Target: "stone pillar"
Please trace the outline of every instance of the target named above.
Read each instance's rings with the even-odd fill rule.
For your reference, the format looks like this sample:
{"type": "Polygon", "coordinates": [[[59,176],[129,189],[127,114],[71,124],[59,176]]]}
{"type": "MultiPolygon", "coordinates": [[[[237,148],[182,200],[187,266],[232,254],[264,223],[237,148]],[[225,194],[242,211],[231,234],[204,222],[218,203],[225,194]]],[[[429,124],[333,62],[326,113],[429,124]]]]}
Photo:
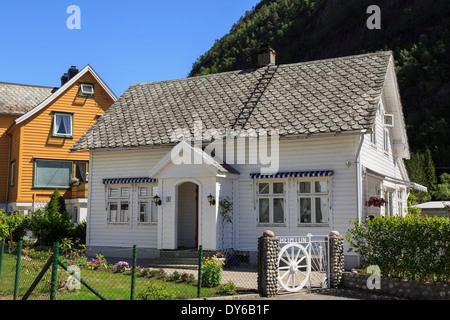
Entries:
{"type": "Polygon", "coordinates": [[[258,238],[258,291],[260,296],[267,297],[276,295],[278,290],[278,264],[277,266],[278,260],[279,242],[272,231],[268,230],[264,232],[262,237],[258,238]]]}
{"type": "Polygon", "coordinates": [[[329,244],[330,248],[329,252],[330,256],[330,287],[333,288],[340,286],[343,277],[344,269],[344,239],[342,235],[340,235],[338,231],[331,231],[329,235],[329,244]]]}

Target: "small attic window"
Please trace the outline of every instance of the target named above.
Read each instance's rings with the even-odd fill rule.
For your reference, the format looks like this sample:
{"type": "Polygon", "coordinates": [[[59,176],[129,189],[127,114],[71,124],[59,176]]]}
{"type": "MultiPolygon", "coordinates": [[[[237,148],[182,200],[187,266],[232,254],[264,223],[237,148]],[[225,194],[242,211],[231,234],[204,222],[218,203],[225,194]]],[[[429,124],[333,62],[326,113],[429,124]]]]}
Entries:
{"type": "Polygon", "coordinates": [[[384,117],[384,123],[386,127],[393,127],[394,125],[394,115],[392,114],[385,114],[384,117]]]}
{"type": "Polygon", "coordinates": [[[88,83],[80,83],[79,88],[79,96],[82,97],[93,97],[94,95],[94,84],[88,83]]]}

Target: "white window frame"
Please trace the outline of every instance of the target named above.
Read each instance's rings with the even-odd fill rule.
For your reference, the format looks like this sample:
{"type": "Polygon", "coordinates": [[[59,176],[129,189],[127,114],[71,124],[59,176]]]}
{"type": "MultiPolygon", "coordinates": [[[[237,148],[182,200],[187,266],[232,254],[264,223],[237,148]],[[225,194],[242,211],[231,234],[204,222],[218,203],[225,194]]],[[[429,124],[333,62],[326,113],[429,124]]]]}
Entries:
{"type": "Polygon", "coordinates": [[[389,130],[386,126],[384,129],[383,142],[383,149],[386,154],[389,152],[389,130]]]}
{"type": "Polygon", "coordinates": [[[14,186],[15,176],[15,161],[13,161],[12,163],[11,161],[10,176],[10,186],[14,186]]]}
{"type": "Polygon", "coordinates": [[[373,127],[373,131],[370,135],[370,140],[373,147],[376,147],[377,141],[377,125],[376,120],[373,127]]]}
{"type": "Polygon", "coordinates": [[[80,86],[80,90],[81,94],[91,96],[95,95],[94,94],[94,85],[89,83],[81,83],[80,86]],[[92,90],[85,90],[89,88],[92,90]]]}
{"type": "Polygon", "coordinates": [[[286,189],[288,183],[287,180],[261,180],[256,182],[256,203],[257,221],[258,225],[284,226],[286,226],[287,210],[286,204],[287,204],[286,198],[287,194],[286,189]],[[283,199],[283,222],[274,222],[274,199],[283,199]],[[260,221],[260,199],[269,199],[269,221],[260,221]],[[274,193],[273,186],[276,183],[283,183],[283,193],[274,193]],[[260,193],[259,184],[269,184],[269,193],[260,193]]]}
{"type": "Polygon", "coordinates": [[[297,200],[298,206],[297,213],[298,225],[299,227],[310,226],[329,226],[331,222],[331,217],[332,213],[331,206],[331,179],[327,178],[323,179],[317,178],[313,178],[311,179],[299,179],[296,181],[297,189],[297,200]],[[321,222],[316,221],[317,216],[316,203],[316,198],[325,198],[327,202],[327,221],[321,222]],[[302,222],[301,207],[301,199],[310,199],[310,222],[302,222]],[[317,192],[315,189],[315,182],[326,182],[326,192],[317,192]],[[302,183],[310,183],[310,192],[303,192],[302,194],[300,184],[302,183]]]}
{"type": "Polygon", "coordinates": [[[158,186],[154,184],[138,184],[136,189],[137,191],[138,203],[138,207],[137,218],[138,224],[153,224],[158,222],[158,217],[157,206],[153,200],[153,197],[158,194],[158,186]],[[146,214],[147,218],[142,220],[141,204],[145,203],[147,204],[147,211],[144,216],[144,218],[146,214]],[[147,193],[143,195],[142,190],[147,189],[147,193]]]}
{"type": "Polygon", "coordinates": [[[385,113],[384,115],[383,122],[384,120],[384,125],[387,127],[394,127],[394,115],[392,114],[385,113]]]}
{"type": "Polygon", "coordinates": [[[129,224],[130,220],[132,204],[131,199],[131,191],[132,189],[130,185],[112,185],[107,188],[107,195],[108,199],[107,206],[107,214],[109,224],[129,224]],[[112,204],[116,205],[115,217],[112,216],[111,208],[112,204]],[[126,215],[122,214],[122,206],[127,205],[128,207],[126,215]],[[117,189],[118,191],[117,195],[112,195],[111,191],[117,189]],[[126,192],[128,189],[128,194],[126,192]]]}
{"type": "Polygon", "coordinates": [[[72,113],[58,112],[54,112],[53,115],[53,131],[52,133],[54,137],[72,137],[73,135],[73,115],[72,113]],[[70,122],[69,120],[70,128],[70,132],[68,133],[58,133],[57,130],[57,117],[59,116],[70,117],[70,122]]]}
{"type": "Polygon", "coordinates": [[[72,221],[73,223],[77,223],[78,222],[79,208],[78,206],[74,206],[72,209],[72,221]]]}

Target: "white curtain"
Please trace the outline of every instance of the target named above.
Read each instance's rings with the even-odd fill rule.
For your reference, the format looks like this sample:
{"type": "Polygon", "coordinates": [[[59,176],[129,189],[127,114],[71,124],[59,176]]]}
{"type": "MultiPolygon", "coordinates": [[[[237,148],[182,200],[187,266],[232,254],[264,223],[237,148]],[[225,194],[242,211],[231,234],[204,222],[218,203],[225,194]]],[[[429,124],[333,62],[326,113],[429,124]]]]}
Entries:
{"type": "Polygon", "coordinates": [[[71,116],[69,115],[62,115],[60,114],[55,116],[56,133],[59,134],[71,134],[71,116]]]}

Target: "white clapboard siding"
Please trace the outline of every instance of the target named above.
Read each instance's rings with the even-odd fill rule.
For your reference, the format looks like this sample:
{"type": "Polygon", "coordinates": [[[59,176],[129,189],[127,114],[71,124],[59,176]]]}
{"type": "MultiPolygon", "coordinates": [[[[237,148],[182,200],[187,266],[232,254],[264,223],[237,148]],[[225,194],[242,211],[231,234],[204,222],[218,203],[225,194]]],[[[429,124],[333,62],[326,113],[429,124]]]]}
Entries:
{"type": "Polygon", "coordinates": [[[360,136],[354,135],[348,136],[303,139],[281,140],[279,150],[280,172],[287,171],[334,170],[334,174],[330,180],[332,184],[331,193],[331,216],[330,225],[323,227],[303,226],[299,227],[297,221],[298,213],[296,179],[287,179],[288,182],[285,207],[286,225],[281,227],[273,225],[258,225],[257,218],[257,211],[255,207],[255,181],[250,178],[250,173],[258,173],[260,169],[258,165],[245,165],[235,164],[234,166],[240,173],[238,184],[238,222],[234,224],[235,228],[235,245],[238,250],[256,250],[257,240],[265,230],[270,229],[278,236],[316,234],[328,234],[332,229],[344,234],[349,226],[349,220],[356,219],[356,177],[355,158],[356,146],[360,136]],[[350,166],[345,165],[347,161],[352,162],[350,166]]]}
{"type": "MultiPolygon", "coordinates": [[[[250,178],[250,173],[260,173],[260,166],[251,164],[230,164],[240,173],[238,179],[205,177],[200,179],[199,210],[199,239],[203,240],[204,248],[219,248],[223,240],[227,246],[232,242],[237,250],[256,250],[257,240],[265,230],[270,229],[278,236],[315,234],[326,235],[332,230],[338,230],[343,236],[351,226],[349,222],[357,218],[356,184],[356,169],[355,158],[360,136],[356,135],[338,135],[303,139],[280,140],[279,149],[279,172],[290,171],[333,170],[334,174],[330,179],[330,202],[331,208],[329,225],[323,226],[298,226],[298,208],[297,179],[283,179],[286,183],[285,208],[286,224],[282,226],[266,225],[258,225],[256,207],[255,180],[250,178]],[[233,223],[225,227],[223,239],[217,206],[209,206],[206,196],[211,193],[216,196],[216,201],[223,197],[229,196],[233,201],[233,223]]],[[[167,214],[162,210],[172,210],[176,200],[176,194],[167,193],[175,189],[178,179],[164,179],[157,184],[161,189],[164,184],[164,190],[168,190],[164,196],[171,196],[172,200],[159,207],[160,217],[164,214],[164,221],[149,225],[142,225],[135,223],[120,225],[108,224],[107,217],[105,187],[101,180],[105,178],[136,177],[144,176],[171,149],[165,148],[111,151],[91,151],[88,246],[131,246],[136,243],[141,247],[155,248],[176,246],[174,235],[176,220],[175,215],[167,214]]],[[[138,210],[133,207],[131,211],[138,210]]]]}
{"type": "MultiPolygon", "coordinates": [[[[385,130],[383,114],[391,112],[386,109],[386,105],[383,98],[382,100],[376,116],[375,127],[376,143],[372,143],[370,134],[366,134],[361,150],[361,164],[365,167],[373,170],[382,174],[402,180],[408,180],[408,177],[402,175],[400,168],[403,164],[403,159],[399,159],[397,154],[393,146],[393,128],[387,127],[388,139],[387,151],[384,147],[384,134],[385,130]]],[[[380,192],[377,186],[382,180],[366,176],[364,176],[362,185],[363,189],[362,193],[364,203],[372,196],[380,196],[380,192]]],[[[363,206],[363,215],[367,216],[372,214],[377,215],[384,210],[376,208],[363,206]]],[[[397,204],[399,200],[396,193],[394,193],[395,210],[395,214],[399,214],[397,204]]],[[[406,208],[406,195],[402,198],[403,208],[406,208]]],[[[396,188],[405,188],[405,185],[398,184],[396,188]]],[[[394,118],[394,121],[401,121],[399,120],[394,118]]]]}
{"type": "MultiPolygon", "coordinates": [[[[103,246],[130,247],[135,244],[141,247],[157,248],[157,224],[145,225],[132,224],[118,225],[108,224],[107,217],[105,185],[101,181],[106,178],[135,177],[145,176],[152,166],[164,155],[169,151],[166,147],[162,149],[123,150],[121,151],[99,151],[91,152],[89,187],[90,196],[89,201],[88,224],[89,228],[88,233],[88,245],[93,246],[103,246]]],[[[130,211],[137,212],[137,204],[132,201],[130,211]]]]}

